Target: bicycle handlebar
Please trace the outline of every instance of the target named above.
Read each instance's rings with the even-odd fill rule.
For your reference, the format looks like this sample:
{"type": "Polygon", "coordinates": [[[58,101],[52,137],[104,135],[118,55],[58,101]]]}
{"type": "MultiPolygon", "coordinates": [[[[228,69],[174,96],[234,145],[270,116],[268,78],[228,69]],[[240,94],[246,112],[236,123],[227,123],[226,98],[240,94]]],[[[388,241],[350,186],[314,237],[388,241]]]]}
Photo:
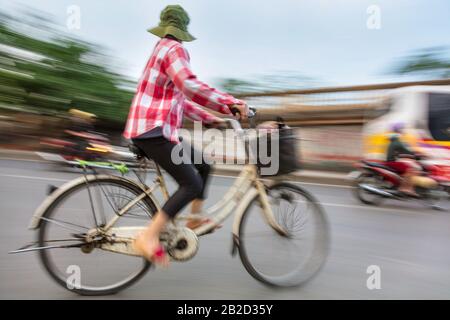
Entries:
{"type": "Polygon", "coordinates": [[[249,106],[248,107],[249,109],[248,114],[248,118],[252,118],[256,116],[256,108],[249,106]]]}
{"type": "MultiPolygon", "coordinates": [[[[256,114],[256,108],[252,107],[248,105],[247,104],[248,110],[247,117],[249,118],[253,118],[256,114]]],[[[237,115],[235,114],[240,114],[239,110],[235,108],[231,108],[230,110],[235,117],[237,115]]]]}
{"type": "MultiPolygon", "coordinates": [[[[241,125],[239,121],[233,118],[225,118],[225,119],[238,134],[243,134],[244,132],[241,125]]],[[[248,107],[248,115],[247,115],[249,119],[255,117],[256,115],[256,108],[249,106],[248,107]]],[[[232,110],[233,115],[235,115],[240,112],[236,109],[232,110]]]]}

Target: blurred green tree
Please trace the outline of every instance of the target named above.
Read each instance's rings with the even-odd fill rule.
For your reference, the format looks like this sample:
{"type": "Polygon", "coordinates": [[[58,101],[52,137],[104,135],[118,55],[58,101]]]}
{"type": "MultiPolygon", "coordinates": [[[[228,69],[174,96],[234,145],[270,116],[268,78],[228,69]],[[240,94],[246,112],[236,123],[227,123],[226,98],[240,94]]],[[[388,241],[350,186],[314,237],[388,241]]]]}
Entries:
{"type": "Polygon", "coordinates": [[[391,73],[396,74],[404,75],[408,74],[421,76],[427,78],[446,78],[450,77],[450,60],[447,47],[433,47],[419,50],[404,58],[392,67],[391,73]]]}
{"type": "Polygon", "coordinates": [[[233,78],[226,78],[220,79],[219,86],[231,94],[243,94],[248,93],[271,92],[287,90],[292,90],[313,87],[319,85],[323,85],[323,82],[310,77],[305,76],[299,73],[295,72],[280,71],[275,74],[266,74],[247,79],[233,78]]]}
{"type": "Polygon", "coordinates": [[[43,112],[57,112],[75,108],[96,114],[101,119],[124,122],[132,99],[134,83],[112,70],[108,64],[109,58],[98,46],[67,36],[54,25],[50,20],[39,14],[29,15],[19,18],[13,17],[0,13],[0,107],[14,109],[43,112]]]}

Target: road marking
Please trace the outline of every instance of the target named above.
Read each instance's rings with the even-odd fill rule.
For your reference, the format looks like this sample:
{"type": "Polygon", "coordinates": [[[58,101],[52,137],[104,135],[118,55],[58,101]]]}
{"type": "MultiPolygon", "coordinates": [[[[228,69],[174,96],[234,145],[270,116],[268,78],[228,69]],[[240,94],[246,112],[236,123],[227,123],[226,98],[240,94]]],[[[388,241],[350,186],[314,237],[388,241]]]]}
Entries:
{"type": "Polygon", "coordinates": [[[54,181],[65,182],[69,181],[66,179],[49,178],[45,177],[28,176],[18,175],[14,175],[0,174],[0,178],[1,177],[18,178],[35,180],[54,181]]]}
{"type": "MultiPolygon", "coordinates": [[[[303,182],[295,181],[291,180],[287,180],[288,182],[306,185],[320,186],[327,187],[339,188],[350,189],[354,187],[346,185],[330,184],[323,183],[303,182]]],[[[44,160],[27,159],[13,158],[0,158],[0,160],[7,161],[22,161],[29,162],[44,163],[48,164],[52,162],[44,160]]],[[[230,175],[216,174],[212,173],[211,175],[213,176],[225,178],[234,179],[238,176],[236,175],[230,175]]],[[[157,171],[154,169],[148,169],[148,171],[157,171]]],[[[42,180],[46,180],[43,178],[39,179],[42,180]]],[[[264,180],[271,180],[269,179],[261,179],[264,180]]]]}
{"type": "Polygon", "coordinates": [[[421,269],[421,271],[425,271],[426,270],[426,266],[418,263],[409,262],[409,261],[396,258],[386,257],[388,256],[375,255],[371,255],[371,259],[377,259],[386,260],[386,261],[395,263],[397,265],[402,264],[419,269],[421,269]]]}
{"type": "Polygon", "coordinates": [[[1,161],[20,161],[29,162],[46,163],[50,163],[49,161],[33,159],[29,159],[13,158],[0,158],[1,161]]]}
{"type": "MultiPolygon", "coordinates": [[[[357,205],[322,202],[319,203],[323,206],[336,207],[350,208],[366,210],[378,211],[394,213],[422,214],[420,213],[432,214],[434,211],[429,210],[428,212],[423,211],[417,212],[413,211],[410,209],[395,208],[395,209],[390,208],[374,207],[357,205]]],[[[70,180],[64,179],[53,178],[43,177],[30,176],[20,175],[16,175],[0,174],[0,177],[18,178],[25,179],[38,180],[49,181],[66,182],[70,180]]],[[[223,176],[226,177],[228,176],[223,176]]]]}
{"type": "MultiPolygon", "coordinates": [[[[320,202],[321,205],[324,206],[344,207],[348,208],[363,209],[386,211],[390,211],[391,212],[394,210],[386,208],[374,207],[358,205],[344,204],[334,203],[320,202]]],[[[399,209],[400,210],[405,210],[403,209],[399,209]]],[[[397,209],[395,209],[395,210],[399,210],[397,209]]]]}
{"type": "Polygon", "coordinates": [[[437,212],[433,210],[429,209],[425,209],[413,208],[409,209],[403,208],[391,208],[375,207],[359,205],[343,204],[334,203],[318,202],[323,206],[328,206],[341,207],[359,209],[367,210],[380,211],[387,212],[395,214],[396,213],[406,213],[410,215],[414,214],[419,216],[424,214],[429,215],[436,214],[437,212]]]}
{"type": "MultiPolygon", "coordinates": [[[[319,186],[330,187],[340,188],[351,189],[354,187],[345,185],[330,184],[318,183],[306,182],[302,182],[290,180],[282,181],[284,182],[288,182],[296,184],[309,185],[319,186]]],[[[213,173],[212,176],[226,178],[230,178],[235,179],[237,176],[226,175],[216,174],[213,173]]],[[[271,179],[260,179],[262,180],[271,181],[271,179]]]]}
{"type": "Polygon", "coordinates": [[[340,188],[351,189],[354,187],[345,185],[328,184],[316,183],[304,182],[292,181],[288,181],[288,182],[300,184],[309,185],[322,186],[329,187],[340,188]]]}

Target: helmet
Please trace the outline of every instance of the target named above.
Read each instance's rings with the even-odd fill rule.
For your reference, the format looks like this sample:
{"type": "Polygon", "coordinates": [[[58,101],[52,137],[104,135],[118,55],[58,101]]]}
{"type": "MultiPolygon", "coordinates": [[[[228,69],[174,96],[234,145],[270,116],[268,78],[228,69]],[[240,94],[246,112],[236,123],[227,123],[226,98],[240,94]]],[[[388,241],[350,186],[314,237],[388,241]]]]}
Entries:
{"type": "Polygon", "coordinates": [[[403,130],[405,126],[404,123],[401,122],[393,124],[391,129],[393,133],[394,132],[397,133],[401,133],[403,130]]]}

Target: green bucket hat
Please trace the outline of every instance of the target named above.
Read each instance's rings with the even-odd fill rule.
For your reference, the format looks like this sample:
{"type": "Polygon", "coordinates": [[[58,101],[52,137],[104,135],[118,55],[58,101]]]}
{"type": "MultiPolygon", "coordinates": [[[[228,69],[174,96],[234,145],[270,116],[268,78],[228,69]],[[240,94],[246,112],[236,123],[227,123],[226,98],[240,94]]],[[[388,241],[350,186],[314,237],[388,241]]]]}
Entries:
{"type": "Polygon", "coordinates": [[[153,28],[148,29],[147,31],[161,38],[162,38],[168,35],[171,35],[178,39],[182,41],[192,41],[196,39],[187,31],[187,27],[190,21],[190,19],[186,11],[179,5],[169,5],[160,13],[160,22],[158,26],[153,28]]]}

